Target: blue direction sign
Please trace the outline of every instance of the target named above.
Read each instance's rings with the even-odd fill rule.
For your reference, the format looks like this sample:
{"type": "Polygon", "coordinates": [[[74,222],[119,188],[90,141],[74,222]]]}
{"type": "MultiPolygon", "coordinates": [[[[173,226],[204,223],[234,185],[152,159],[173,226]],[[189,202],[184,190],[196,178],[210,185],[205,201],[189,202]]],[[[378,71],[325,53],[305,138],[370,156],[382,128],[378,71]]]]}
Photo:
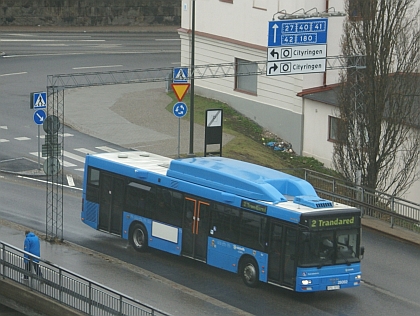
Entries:
{"type": "Polygon", "coordinates": [[[268,36],[268,47],[299,45],[327,44],[327,40],[328,18],[308,18],[310,19],[269,21],[268,36]]]}
{"type": "Polygon", "coordinates": [[[187,82],[188,80],[188,69],[187,67],[183,67],[181,68],[174,68],[173,73],[173,82],[176,83],[187,82]]]}
{"type": "Polygon", "coordinates": [[[175,104],[173,108],[173,112],[176,117],[180,118],[184,117],[187,113],[187,106],[186,104],[182,102],[179,102],[175,104]]]}
{"type": "Polygon", "coordinates": [[[44,110],[40,109],[35,111],[33,116],[34,122],[38,125],[42,125],[44,122],[47,116],[44,110]]]}

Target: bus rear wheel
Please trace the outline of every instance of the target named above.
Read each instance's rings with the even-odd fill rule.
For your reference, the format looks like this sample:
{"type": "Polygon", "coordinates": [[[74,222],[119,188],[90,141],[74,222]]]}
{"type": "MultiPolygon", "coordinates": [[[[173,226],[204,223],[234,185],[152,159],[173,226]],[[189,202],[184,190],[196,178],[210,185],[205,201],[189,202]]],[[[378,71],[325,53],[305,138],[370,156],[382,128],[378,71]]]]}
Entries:
{"type": "Polygon", "coordinates": [[[147,248],[148,239],[147,232],[146,228],[141,224],[137,223],[130,229],[130,243],[135,250],[140,252],[144,252],[147,248]]]}
{"type": "Polygon", "coordinates": [[[259,280],[259,274],[258,265],[254,259],[252,258],[244,258],[241,264],[240,274],[243,281],[248,287],[252,287],[253,288],[258,286],[259,280]]]}

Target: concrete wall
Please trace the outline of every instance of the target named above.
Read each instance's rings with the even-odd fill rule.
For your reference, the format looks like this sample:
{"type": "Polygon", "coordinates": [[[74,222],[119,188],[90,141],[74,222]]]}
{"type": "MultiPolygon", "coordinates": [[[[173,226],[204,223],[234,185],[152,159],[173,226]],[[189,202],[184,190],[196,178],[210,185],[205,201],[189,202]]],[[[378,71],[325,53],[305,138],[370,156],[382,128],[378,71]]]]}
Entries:
{"type": "Polygon", "coordinates": [[[86,314],[65,306],[57,302],[39,294],[33,291],[29,291],[27,287],[24,287],[12,281],[5,279],[0,279],[0,299],[2,303],[9,307],[26,315],[45,316],[81,316],[86,314]]]}
{"type": "Polygon", "coordinates": [[[159,25],[180,25],[181,4],[179,0],[0,0],[0,26],[114,26],[136,26],[159,25]]]}

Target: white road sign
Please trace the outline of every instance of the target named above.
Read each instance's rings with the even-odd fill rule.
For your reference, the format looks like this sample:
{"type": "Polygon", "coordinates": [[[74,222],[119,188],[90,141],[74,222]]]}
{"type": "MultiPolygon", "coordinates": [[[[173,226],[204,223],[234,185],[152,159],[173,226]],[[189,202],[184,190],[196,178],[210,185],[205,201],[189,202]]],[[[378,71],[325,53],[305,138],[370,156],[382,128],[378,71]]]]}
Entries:
{"type": "Polygon", "coordinates": [[[301,60],[279,61],[271,61],[267,62],[266,74],[267,76],[286,75],[298,74],[315,73],[325,72],[326,66],[326,59],[308,59],[306,60],[301,60]]]}
{"type": "Polygon", "coordinates": [[[305,46],[283,47],[267,47],[267,61],[273,61],[296,60],[313,59],[326,58],[327,54],[327,45],[303,45],[305,46]]]}

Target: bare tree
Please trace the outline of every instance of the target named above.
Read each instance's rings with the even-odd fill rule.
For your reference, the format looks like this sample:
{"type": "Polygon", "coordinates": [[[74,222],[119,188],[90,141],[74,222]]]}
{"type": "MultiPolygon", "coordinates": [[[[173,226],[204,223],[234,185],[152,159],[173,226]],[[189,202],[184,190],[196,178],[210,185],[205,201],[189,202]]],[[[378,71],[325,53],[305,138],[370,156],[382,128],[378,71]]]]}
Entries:
{"type": "Polygon", "coordinates": [[[418,72],[420,52],[419,12],[416,0],[347,0],[348,17],[344,23],[344,31],[341,43],[343,54],[347,56],[365,56],[365,68],[351,67],[341,74],[341,90],[338,98],[339,122],[338,126],[339,140],[334,147],[333,161],[334,167],[348,179],[354,181],[359,180],[362,185],[397,195],[403,194],[419,176],[417,165],[419,161],[420,139],[419,127],[420,119],[419,76],[418,72]]]}

